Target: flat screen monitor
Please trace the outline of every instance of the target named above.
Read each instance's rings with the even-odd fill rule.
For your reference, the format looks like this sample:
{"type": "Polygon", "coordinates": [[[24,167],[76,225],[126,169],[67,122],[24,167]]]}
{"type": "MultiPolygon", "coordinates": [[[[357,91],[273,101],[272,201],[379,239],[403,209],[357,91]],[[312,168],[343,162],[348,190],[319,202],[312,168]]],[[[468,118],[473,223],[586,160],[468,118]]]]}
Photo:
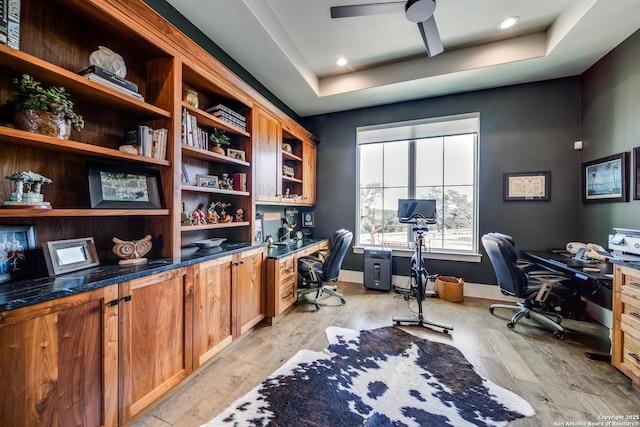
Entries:
{"type": "Polygon", "coordinates": [[[436,200],[432,199],[399,199],[398,204],[398,213],[399,221],[403,223],[416,223],[418,219],[423,218],[427,224],[436,224],[436,200]]]}

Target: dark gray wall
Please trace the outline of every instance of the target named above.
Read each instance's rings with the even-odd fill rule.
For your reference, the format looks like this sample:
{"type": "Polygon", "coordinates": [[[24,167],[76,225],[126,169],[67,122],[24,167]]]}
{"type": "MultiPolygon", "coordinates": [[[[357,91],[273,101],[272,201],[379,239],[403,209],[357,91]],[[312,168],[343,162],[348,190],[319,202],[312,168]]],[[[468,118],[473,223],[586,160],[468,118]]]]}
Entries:
{"type": "Polygon", "coordinates": [[[580,235],[582,240],[599,243],[606,247],[608,235],[616,227],[636,229],[640,228],[640,201],[632,199],[635,188],[633,169],[636,167],[633,161],[633,148],[640,146],[640,32],[636,32],[612,52],[583,74],[582,97],[582,137],[584,141],[584,150],[580,153],[582,163],[622,152],[630,152],[631,185],[630,202],[624,203],[582,204],[580,210],[580,235]]]}
{"type": "MultiPolygon", "coordinates": [[[[321,140],[318,150],[316,232],[328,236],[337,228],[355,229],[356,150],[355,137],[356,127],[360,126],[474,112],[480,112],[479,191],[479,233],[498,231],[513,235],[519,248],[542,249],[549,247],[563,247],[567,241],[578,239],[579,180],[578,176],[579,154],[573,150],[573,141],[580,139],[580,77],[548,81],[493,89],[305,118],[302,123],[321,140]],[[503,202],[503,172],[551,171],[551,202],[503,202]]],[[[441,261],[429,261],[427,267],[431,273],[462,277],[467,281],[481,283],[495,283],[495,277],[488,259],[484,256],[481,263],[441,261]]],[[[362,271],[362,255],[350,253],[345,260],[343,268],[362,271]]],[[[397,257],[394,261],[394,274],[407,274],[409,260],[397,257]]]]}

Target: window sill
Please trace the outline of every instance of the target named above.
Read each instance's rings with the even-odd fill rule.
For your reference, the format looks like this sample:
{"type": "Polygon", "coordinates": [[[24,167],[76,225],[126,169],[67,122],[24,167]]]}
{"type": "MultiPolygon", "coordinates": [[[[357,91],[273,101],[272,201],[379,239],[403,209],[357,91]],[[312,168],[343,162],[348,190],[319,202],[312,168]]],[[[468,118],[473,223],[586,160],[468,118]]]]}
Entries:
{"type": "MultiPolygon", "coordinates": [[[[443,252],[427,251],[423,251],[423,258],[436,260],[457,261],[478,263],[481,262],[482,255],[478,253],[443,252]]],[[[409,258],[414,254],[413,250],[398,248],[392,248],[392,256],[409,258]]],[[[355,253],[360,254],[364,253],[364,248],[369,246],[354,246],[353,251],[355,253]]],[[[382,247],[374,247],[378,249],[382,247]]]]}

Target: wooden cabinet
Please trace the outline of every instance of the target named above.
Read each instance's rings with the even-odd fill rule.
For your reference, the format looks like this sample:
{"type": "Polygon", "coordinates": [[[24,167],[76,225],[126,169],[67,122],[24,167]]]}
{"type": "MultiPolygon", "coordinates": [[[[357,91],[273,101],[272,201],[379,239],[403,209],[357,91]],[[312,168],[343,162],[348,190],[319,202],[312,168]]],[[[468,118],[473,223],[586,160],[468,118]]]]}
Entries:
{"type": "Polygon", "coordinates": [[[329,245],[328,240],[310,245],[299,251],[278,259],[274,258],[268,258],[266,271],[267,277],[267,300],[266,315],[271,318],[276,317],[281,314],[287,309],[296,301],[297,295],[296,291],[298,278],[297,275],[297,262],[299,258],[313,254],[319,251],[328,249],[329,245]]]}
{"type": "Polygon", "coordinates": [[[185,267],[121,283],[119,290],[119,315],[120,319],[119,354],[119,390],[120,423],[126,422],[183,380],[192,371],[191,338],[192,284],[188,281],[185,267]]]}
{"type": "Polygon", "coordinates": [[[254,130],[253,137],[254,159],[254,190],[256,202],[280,202],[282,194],[281,170],[282,164],[282,159],[280,154],[282,137],[280,124],[274,117],[259,108],[254,108],[254,130]]]}
{"type": "Polygon", "coordinates": [[[634,388],[640,392],[640,270],[630,268],[619,265],[615,265],[614,269],[613,313],[612,356],[612,364],[626,375],[631,378],[634,388]]]}
{"type": "Polygon", "coordinates": [[[317,147],[315,143],[307,140],[303,140],[302,147],[304,163],[303,161],[302,184],[302,197],[301,202],[310,205],[315,205],[316,201],[316,177],[317,155],[317,147]]]}
{"type": "Polygon", "coordinates": [[[263,274],[264,248],[258,248],[196,264],[194,268],[194,314],[193,337],[194,368],[199,367],[230,344],[234,338],[246,332],[264,318],[264,297],[263,274]]]}
{"type": "Polygon", "coordinates": [[[0,371],[3,377],[0,386],[0,425],[17,427],[50,426],[115,426],[118,422],[118,388],[117,375],[118,343],[118,285],[112,285],[97,290],[0,313],[0,371]]]}

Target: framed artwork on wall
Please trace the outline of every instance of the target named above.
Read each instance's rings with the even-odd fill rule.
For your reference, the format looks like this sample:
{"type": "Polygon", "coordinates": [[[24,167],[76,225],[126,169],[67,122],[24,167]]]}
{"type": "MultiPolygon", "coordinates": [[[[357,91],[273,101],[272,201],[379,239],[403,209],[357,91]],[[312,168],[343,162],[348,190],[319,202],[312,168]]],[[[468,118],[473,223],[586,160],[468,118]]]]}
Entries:
{"type": "Polygon", "coordinates": [[[633,167],[634,191],[634,195],[633,200],[640,200],[640,146],[633,149],[634,166],[633,167]]]}
{"type": "Polygon", "coordinates": [[[503,199],[506,201],[549,201],[551,189],[551,174],[548,170],[541,172],[503,173],[503,199]]]}
{"type": "Polygon", "coordinates": [[[628,152],[625,152],[583,163],[582,166],[582,199],[583,203],[603,202],[627,202],[629,199],[629,177],[628,152]]]}

